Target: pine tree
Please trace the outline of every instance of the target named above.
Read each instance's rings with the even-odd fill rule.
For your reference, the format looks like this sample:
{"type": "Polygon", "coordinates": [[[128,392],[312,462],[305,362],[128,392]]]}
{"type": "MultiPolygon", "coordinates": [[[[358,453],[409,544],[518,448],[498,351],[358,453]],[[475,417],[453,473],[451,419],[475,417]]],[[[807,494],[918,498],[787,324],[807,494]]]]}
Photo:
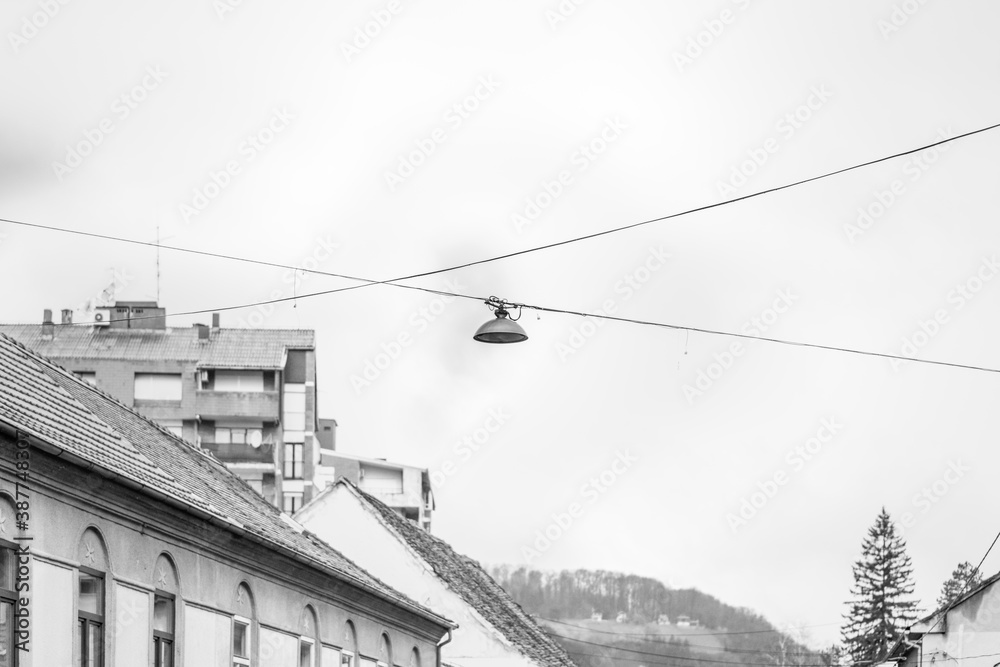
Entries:
{"type": "Polygon", "coordinates": [[[862,557],[853,566],[854,583],[850,591],[851,597],[841,634],[845,651],[853,663],[870,664],[882,659],[902,630],[916,620],[917,602],[909,598],[914,590],[911,560],[905,552],[905,543],[898,533],[884,507],[862,543],[862,557]]]}
{"type": "Polygon", "coordinates": [[[973,590],[982,583],[982,575],[967,561],[959,564],[953,572],[950,579],[944,583],[937,602],[938,609],[943,608],[965,593],[973,590]]]}

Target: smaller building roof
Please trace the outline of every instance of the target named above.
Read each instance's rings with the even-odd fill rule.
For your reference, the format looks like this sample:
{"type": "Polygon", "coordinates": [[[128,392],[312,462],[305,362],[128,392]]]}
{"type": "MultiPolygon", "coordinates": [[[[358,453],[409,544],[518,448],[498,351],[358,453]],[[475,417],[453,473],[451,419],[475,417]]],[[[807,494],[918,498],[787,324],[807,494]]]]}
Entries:
{"type": "Polygon", "coordinates": [[[576,667],[569,656],[523,609],[475,560],[454,551],[450,545],[408,521],[392,509],[348,480],[341,479],[336,485],[325,490],[321,496],[341,487],[347,489],[394,534],[432,568],[435,574],[519,651],[528,658],[545,667],[576,667]]]}
{"type": "Polygon", "coordinates": [[[81,325],[55,325],[50,339],[44,335],[42,324],[0,324],[0,332],[8,335],[46,357],[60,361],[70,360],[99,359],[145,362],[152,361],[178,361],[192,363],[204,368],[280,370],[284,367],[287,351],[291,349],[315,349],[314,330],[233,328],[211,329],[208,338],[199,338],[198,327],[171,327],[163,329],[131,329],[105,328],[81,325]]]}
{"type": "Polygon", "coordinates": [[[6,335],[0,334],[0,422],[33,438],[39,447],[76,465],[99,470],[146,495],[171,504],[236,535],[246,537],[292,557],[329,576],[339,579],[448,628],[454,624],[389,587],[275,508],[211,454],[183,440],[6,335]]]}

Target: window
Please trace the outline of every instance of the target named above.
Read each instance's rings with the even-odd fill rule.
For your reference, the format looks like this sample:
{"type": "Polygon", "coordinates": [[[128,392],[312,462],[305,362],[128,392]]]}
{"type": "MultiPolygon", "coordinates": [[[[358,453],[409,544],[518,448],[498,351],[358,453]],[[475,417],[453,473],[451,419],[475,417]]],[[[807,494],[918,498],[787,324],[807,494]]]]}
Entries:
{"type": "Polygon", "coordinates": [[[264,391],[264,380],[262,371],[215,370],[214,375],[214,384],[213,388],[215,391],[238,392],[260,392],[264,391]]]}
{"type": "Polygon", "coordinates": [[[387,468],[378,466],[362,465],[361,472],[360,486],[362,490],[380,493],[398,494],[403,492],[403,473],[402,469],[387,468]]]}
{"type": "Polygon", "coordinates": [[[95,387],[97,383],[96,378],[96,372],[92,371],[74,371],[74,375],[75,375],[82,380],[87,383],[95,387]]]}
{"type": "Polygon", "coordinates": [[[343,637],[343,648],[341,652],[341,667],[355,667],[355,655],[357,651],[357,642],[355,629],[353,623],[349,620],[345,623],[343,637]]]}
{"type": "Polygon", "coordinates": [[[78,576],[77,606],[78,610],[77,641],[80,659],[79,667],[103,667],[104,585],[103,575],[98,572],[81,567],[78,576]]]}
{"type": "Polygon", "coordinates": [[[378,652],[377,667],[393,667],[391,642],[388,636],[383,633],[380,637],[378,645],[378,652]]]}
{"type": "Polygon", "coordinates": [[[174,615],[175,599],[173,595],[158,590],[154,596],[153,640],[154,662],[154,667],[173,667],[173,653],[175,613],[174,615]]]}
{"type": "Polygon", "coordinates": [[[17,651],[15,641],[17,596],[15,592],[16,552],[14,548],[8,547],[5,543],[0,545],[0,667],[15,667],[17,658],[17,651]]]}
{"type": "Polygon", "coordinates": [[[181,374],[171,374],[135,373],[134,398],[140,400],[180,401],[182,397],[181,374]]]}
{"type": "Polygon", "coordinates": [[[303,479],[303,455],[304,445],[301,443],[285,443],[283,450],[284,457],[283,466],[283,477],[286,479],[303,479]]]}
{"type": "Polygon", "coordinates": [[[159,424],[165,429],[177,437],[183,437],[183,422],[180,420],[159,420],[159,424]]]}
{"type": "Polygon", "coordinates": [[[289,515],[293,514],[302,506],[303,494],[300,492],[283,493],[283,511],[289,515]]]}
{"type": "Polygon", "coordinates": [[[229,427],[215,427],[215,444],[246,444],[258,448],[263,441],[263,432],[262,428],[249,428],[241,427],[237,428],[229,427]]]}
{"type": "Polygon", "coordinates": [[[246,667],[250,665],[250,620],[240,617],[233,617],[233,657],[232,661],[233,667],[246,667]]]}
{"type": "Polygon", "coordinates": [[[314,645],[313,641],[304,637],[300,638],[299,649],[299,667],[314,667],[314,661],[313,657],[314,653],[314,645]]]}
{"type": "Polygon", "coordinates": [[[304,431],[306,427],[305,412],[306,414],[306,388],[304,384],[286,384],[284,388],[283,426],[286,431],[304,431]]]}

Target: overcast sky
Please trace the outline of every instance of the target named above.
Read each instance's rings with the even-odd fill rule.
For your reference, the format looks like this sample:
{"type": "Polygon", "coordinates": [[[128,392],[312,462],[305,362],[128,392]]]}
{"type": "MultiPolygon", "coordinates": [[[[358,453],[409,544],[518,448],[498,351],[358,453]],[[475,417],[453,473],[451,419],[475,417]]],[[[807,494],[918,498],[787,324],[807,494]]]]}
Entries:
{"type": "MultiPolygon", "coordinates": [[[[471,3],[445,0],[281,3],[258,0],[140,2],[8,0],[0,16],[0,217],[89,231],[379,280],[428,271],[585,235],[718,202],[938,141],[1000,121],[999,4],[987,0],[685,1],[471,3]]],[[[902,524],[925,610],[957,562],[980,559],[1000,526],[996,501],[998,374],[696,333],[523,310],[529,342],[511,347],[476,344],[471,334],[492,315],[484,304],[383,285],[289,303],[222,312],[223,325],[316,329],[321,415],[338,419],[340,450],[429,466],[436,478],[435,533],[484,563],[527,563],[543,569],[601,568],[648,575],[756,609],[778,624],[805,624],[813,644],[834,641],[863,536],[883,505],[902,524]]],[[[1000,130],[799,187],[627,231],[408,282],[421,287],[551,307],[1000,369],[1000,230],[997,223],[1000,130]]],[[[159,299],[170,313],[214,309],[357,284],[347,280],[163,251],[146,248],[2,224],[0,230],[1,320],[40,323],[43,309],[78,308],[115,281],[118,299],[159,299]]],[[[210,319],[197,315],[170,318],[174,327],[210,319]]],[[[992,554],[983,569],[1000,569],[1000,554],[992,554]]]]}

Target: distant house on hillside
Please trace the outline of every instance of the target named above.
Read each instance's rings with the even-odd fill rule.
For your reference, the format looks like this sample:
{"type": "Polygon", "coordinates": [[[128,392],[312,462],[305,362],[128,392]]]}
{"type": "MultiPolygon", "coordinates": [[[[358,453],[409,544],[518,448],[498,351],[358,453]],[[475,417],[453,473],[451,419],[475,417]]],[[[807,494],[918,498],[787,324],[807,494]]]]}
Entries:
{"type": "Polygon", "coordinates": [[[616,617],[616,622],[619,623],[623,623],[627,622],[627,616],[625,612],[619,612],[616,617]]]}
{"type": "Polygon", "coordinates": [[[664,614],[660,614],[657,619],[657,625],[670,625],[670,620],[668,615],[664,614]]]}
{"type": "Polygon", "coordinates": [[[681,615],[677,617],[676,627],[699,627],[700,623],[698,619],[694,619],[686,615],[681,615]]]}
{"type": "Polygon", "coordinates": [[[924,664],[956,662],[963,667],[991,667],[997,663],[997,655],[1000,650],[1000,572],[969,592],[943,608],[919,620],[909,627],[892,648],[882,664],[875,667],[919,667],[924,664]]]}
{"type": "Polygon", "coordinates": [[[591,615],[590,620],[595,621],[603,621],[603,615],[602,613],[595,610],[596,611],[593,611],[591,615]]]}

